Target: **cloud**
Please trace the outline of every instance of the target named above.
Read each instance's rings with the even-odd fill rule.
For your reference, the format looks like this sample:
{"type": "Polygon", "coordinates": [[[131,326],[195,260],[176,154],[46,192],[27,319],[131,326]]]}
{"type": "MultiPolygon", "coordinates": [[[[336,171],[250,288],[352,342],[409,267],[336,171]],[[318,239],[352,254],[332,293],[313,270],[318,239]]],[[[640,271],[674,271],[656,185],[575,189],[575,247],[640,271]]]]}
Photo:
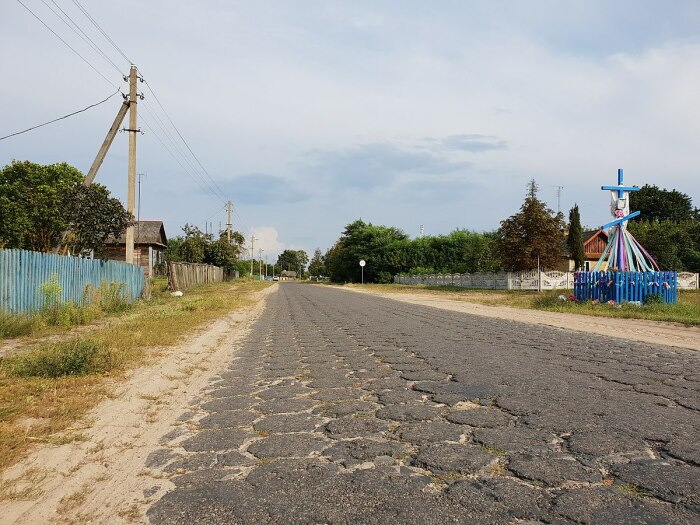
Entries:
{"type": "Polygon", "coordinates": [[[475,134],[462,134],[458,135],[450,135],[438,143],[446,149],[465,151],[473,153],[478,153],[493,150],[503,150],[507,149],[507,143],[499,138],[491,136],[475,134]]]}
{"type": "Polygon", "coordinates": [[[263,205],[267,204],[300,202],[308,198],[307,193],[295,185],[293,181],[287,178],[261,173],[251,173],[233,178],[228,181],[224,189],[228,195],[236,195],[236,202],[248,205],[263,205]]]}
{"type": "MultiPolygon", "coordinates": [[[[255,257],[257,260],[260,256],[259,250],[262,249],[262,256],[264,260],[267,255],[267,259],[270,264],[276,262],[278,255],[288,248],[286,244],[279,240],[279,232],[275,227],[269,226],[252,227],[250,234],[255,237],[254,250],[255,248],[255,257]]],[[[248,256],[250,248],[250,238],[247,238],[247,244],[248,256]]]]}
{"type": "Polygon", "coordinates": [[[329,180],[336,188],[358,188],[371,189],[389,185],[402,175],[418,174],[427,175],[439,175],[457,172],[469,168],[472,164],[462,161],[455,161],[440,155],[408,149],[396,144],[386,143],[369,143],[338,150],[312,150],[305,155],[309,160],[306,170],[329,180]]]}

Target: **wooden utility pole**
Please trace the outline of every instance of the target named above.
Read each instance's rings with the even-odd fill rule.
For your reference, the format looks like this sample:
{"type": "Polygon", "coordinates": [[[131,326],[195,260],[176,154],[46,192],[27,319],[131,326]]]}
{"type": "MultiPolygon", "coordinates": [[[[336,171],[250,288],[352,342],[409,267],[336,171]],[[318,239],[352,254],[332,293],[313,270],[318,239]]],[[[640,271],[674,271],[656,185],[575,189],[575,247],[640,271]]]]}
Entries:
{"type": "Polygon", "coordinates": [[[231,218],[232,204],[230,200],[227,203],[227,214],[228,218],[227,225],[227,232],[229,246],[231,244],[232,228],[231,218]]]}
{"type": "MultiPolygon", "coordinates": [[[[133,217],[135,209],[136,162],[136,133],[138,132],[137,125],[137,86],[138,72],[136,66],[132,65],[130,69],[129,82],[130,87],[129,100],[129,139],[128,180],[127,210],[133,217]]],[[[125,261],[130,264],[134,264],[134,225],[127,227],[126,234],[126,252],[125,261]]]]}

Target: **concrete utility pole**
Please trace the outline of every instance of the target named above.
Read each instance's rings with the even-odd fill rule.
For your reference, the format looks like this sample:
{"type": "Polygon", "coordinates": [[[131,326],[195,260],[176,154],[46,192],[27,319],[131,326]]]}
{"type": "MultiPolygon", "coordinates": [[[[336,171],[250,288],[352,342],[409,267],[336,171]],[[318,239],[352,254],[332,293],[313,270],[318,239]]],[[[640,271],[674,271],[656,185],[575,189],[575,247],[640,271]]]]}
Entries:
{"type": "Polygon", "coordinates": [[[262,257],[263,249],[259,248],[259,276],[262,277],[262,257]]]}
{"type": "Polygon", "coordinates": [[[557,213],[560,213],[561,209],[561,195],[562,191],[565,187],[563,186],[558,185],[557,187],[556,185],[557,191],[557,213]]]}
{"type": "MultiPolygon", "coordinates": [[[[129,100],[129,127],[128,131],[129,135],[128,181],[127,211],[134,217],[135,199],[136,171],[136,135],[139,130],[137,128],[137,84],[138,74],[136,66],[132,65],[130,69],[129,82],[130,87],[129,100]]],[[[126,230],[126,249],[125,262],[134,264],[134,226],[129,226],[126,230]]]]}
{"type": "Polygon", "coordinates": [[[231,218],[232,204],[230,200],[227,203],[227,214],[228,218],[227,225],[227,232],[228,240],[229,246],[231,242],[232,228],[231,218]]]}
{"type": "Polygon", "coordinates": [[[252,278],[253,274],[254,256],[254,245],[255,237],[251,235],[251,266],[250,275],[252,278]]]}
{"type": "Polygon", "coordinates": [[[137,226],[136,235],[136,239],[139,240],[140,230],[139,232],[140,224],[140,219],[141,197],[141,186],[143,178],[147,177],[147,174],[143,173],[139,173],[137,182],[138,184],[138,188],[137,211],[137,220],[136,224],[137,226]]]}

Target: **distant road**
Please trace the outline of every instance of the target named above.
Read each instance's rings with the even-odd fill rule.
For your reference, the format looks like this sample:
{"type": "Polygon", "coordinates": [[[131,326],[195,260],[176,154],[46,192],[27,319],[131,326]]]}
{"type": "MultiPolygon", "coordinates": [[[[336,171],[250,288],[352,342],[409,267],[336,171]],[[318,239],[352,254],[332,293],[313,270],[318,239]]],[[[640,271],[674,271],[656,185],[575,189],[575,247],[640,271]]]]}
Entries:
{"type": "Polygon", "coordinates": [[[152,505],[147,515],[154,524],[435,524],[458,523],[491,524],[524,523],[635,524],[700,522],[700,355],[693,352],[438,309],[320,286],[281,283],[228,368],[182,417],[193,423],[187,435],[169,437],[160,456],[154,455],[149,468],[181,474],[171,479],[177,487],[152,505]]]}

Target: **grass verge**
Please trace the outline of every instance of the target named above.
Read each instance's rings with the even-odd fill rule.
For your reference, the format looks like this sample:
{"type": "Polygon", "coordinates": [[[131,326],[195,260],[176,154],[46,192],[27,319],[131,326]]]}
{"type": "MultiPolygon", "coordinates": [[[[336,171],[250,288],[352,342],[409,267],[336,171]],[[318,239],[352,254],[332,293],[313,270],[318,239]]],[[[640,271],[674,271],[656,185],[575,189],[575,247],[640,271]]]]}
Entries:
{"type": "Polygon", "coordinates": [[[416,293],[443,296],[451,299],[491,306],[501,306],[578,314],[582,315],[641,319],[679,323],[691,326],[700,326],[700,290],[679,290],[678,303],[674,305],[668,304],[652,304],[641,306],[626,304],[615,306],[603,304],[580,303],[558,300],[559,295],[569,296],[571,290],[556,290],[547,292],[503,290],[467,290],[456,287],[442,287],[419,285],[414,286],[390,284],[383,285],[367,284],[365,285],[345,285],[354,288],[363,286],[370,291],[404,294],[416,293]]]}
{"type": "Polygon", "coordinates": [[[188,290],[182,298],[172,297],[161,288],[155,290],[151,300],[137,303],[128,313],[117,321],[92,332],[89,336],[72,338],[58,343],[44,343],[25,348],[20,353],[0,359],[0,473],[25,455],[34,442],[55,442],[55,434],[66,430],[102,400],[109,396],[115,382],[123,378],[126,371],[142,364],[160,348],[175,345],[187,334],[232,311],[253,304],[251,294],[271,285],[265,282],[241,281],[234,283],[219,283],[188,290]]]}

